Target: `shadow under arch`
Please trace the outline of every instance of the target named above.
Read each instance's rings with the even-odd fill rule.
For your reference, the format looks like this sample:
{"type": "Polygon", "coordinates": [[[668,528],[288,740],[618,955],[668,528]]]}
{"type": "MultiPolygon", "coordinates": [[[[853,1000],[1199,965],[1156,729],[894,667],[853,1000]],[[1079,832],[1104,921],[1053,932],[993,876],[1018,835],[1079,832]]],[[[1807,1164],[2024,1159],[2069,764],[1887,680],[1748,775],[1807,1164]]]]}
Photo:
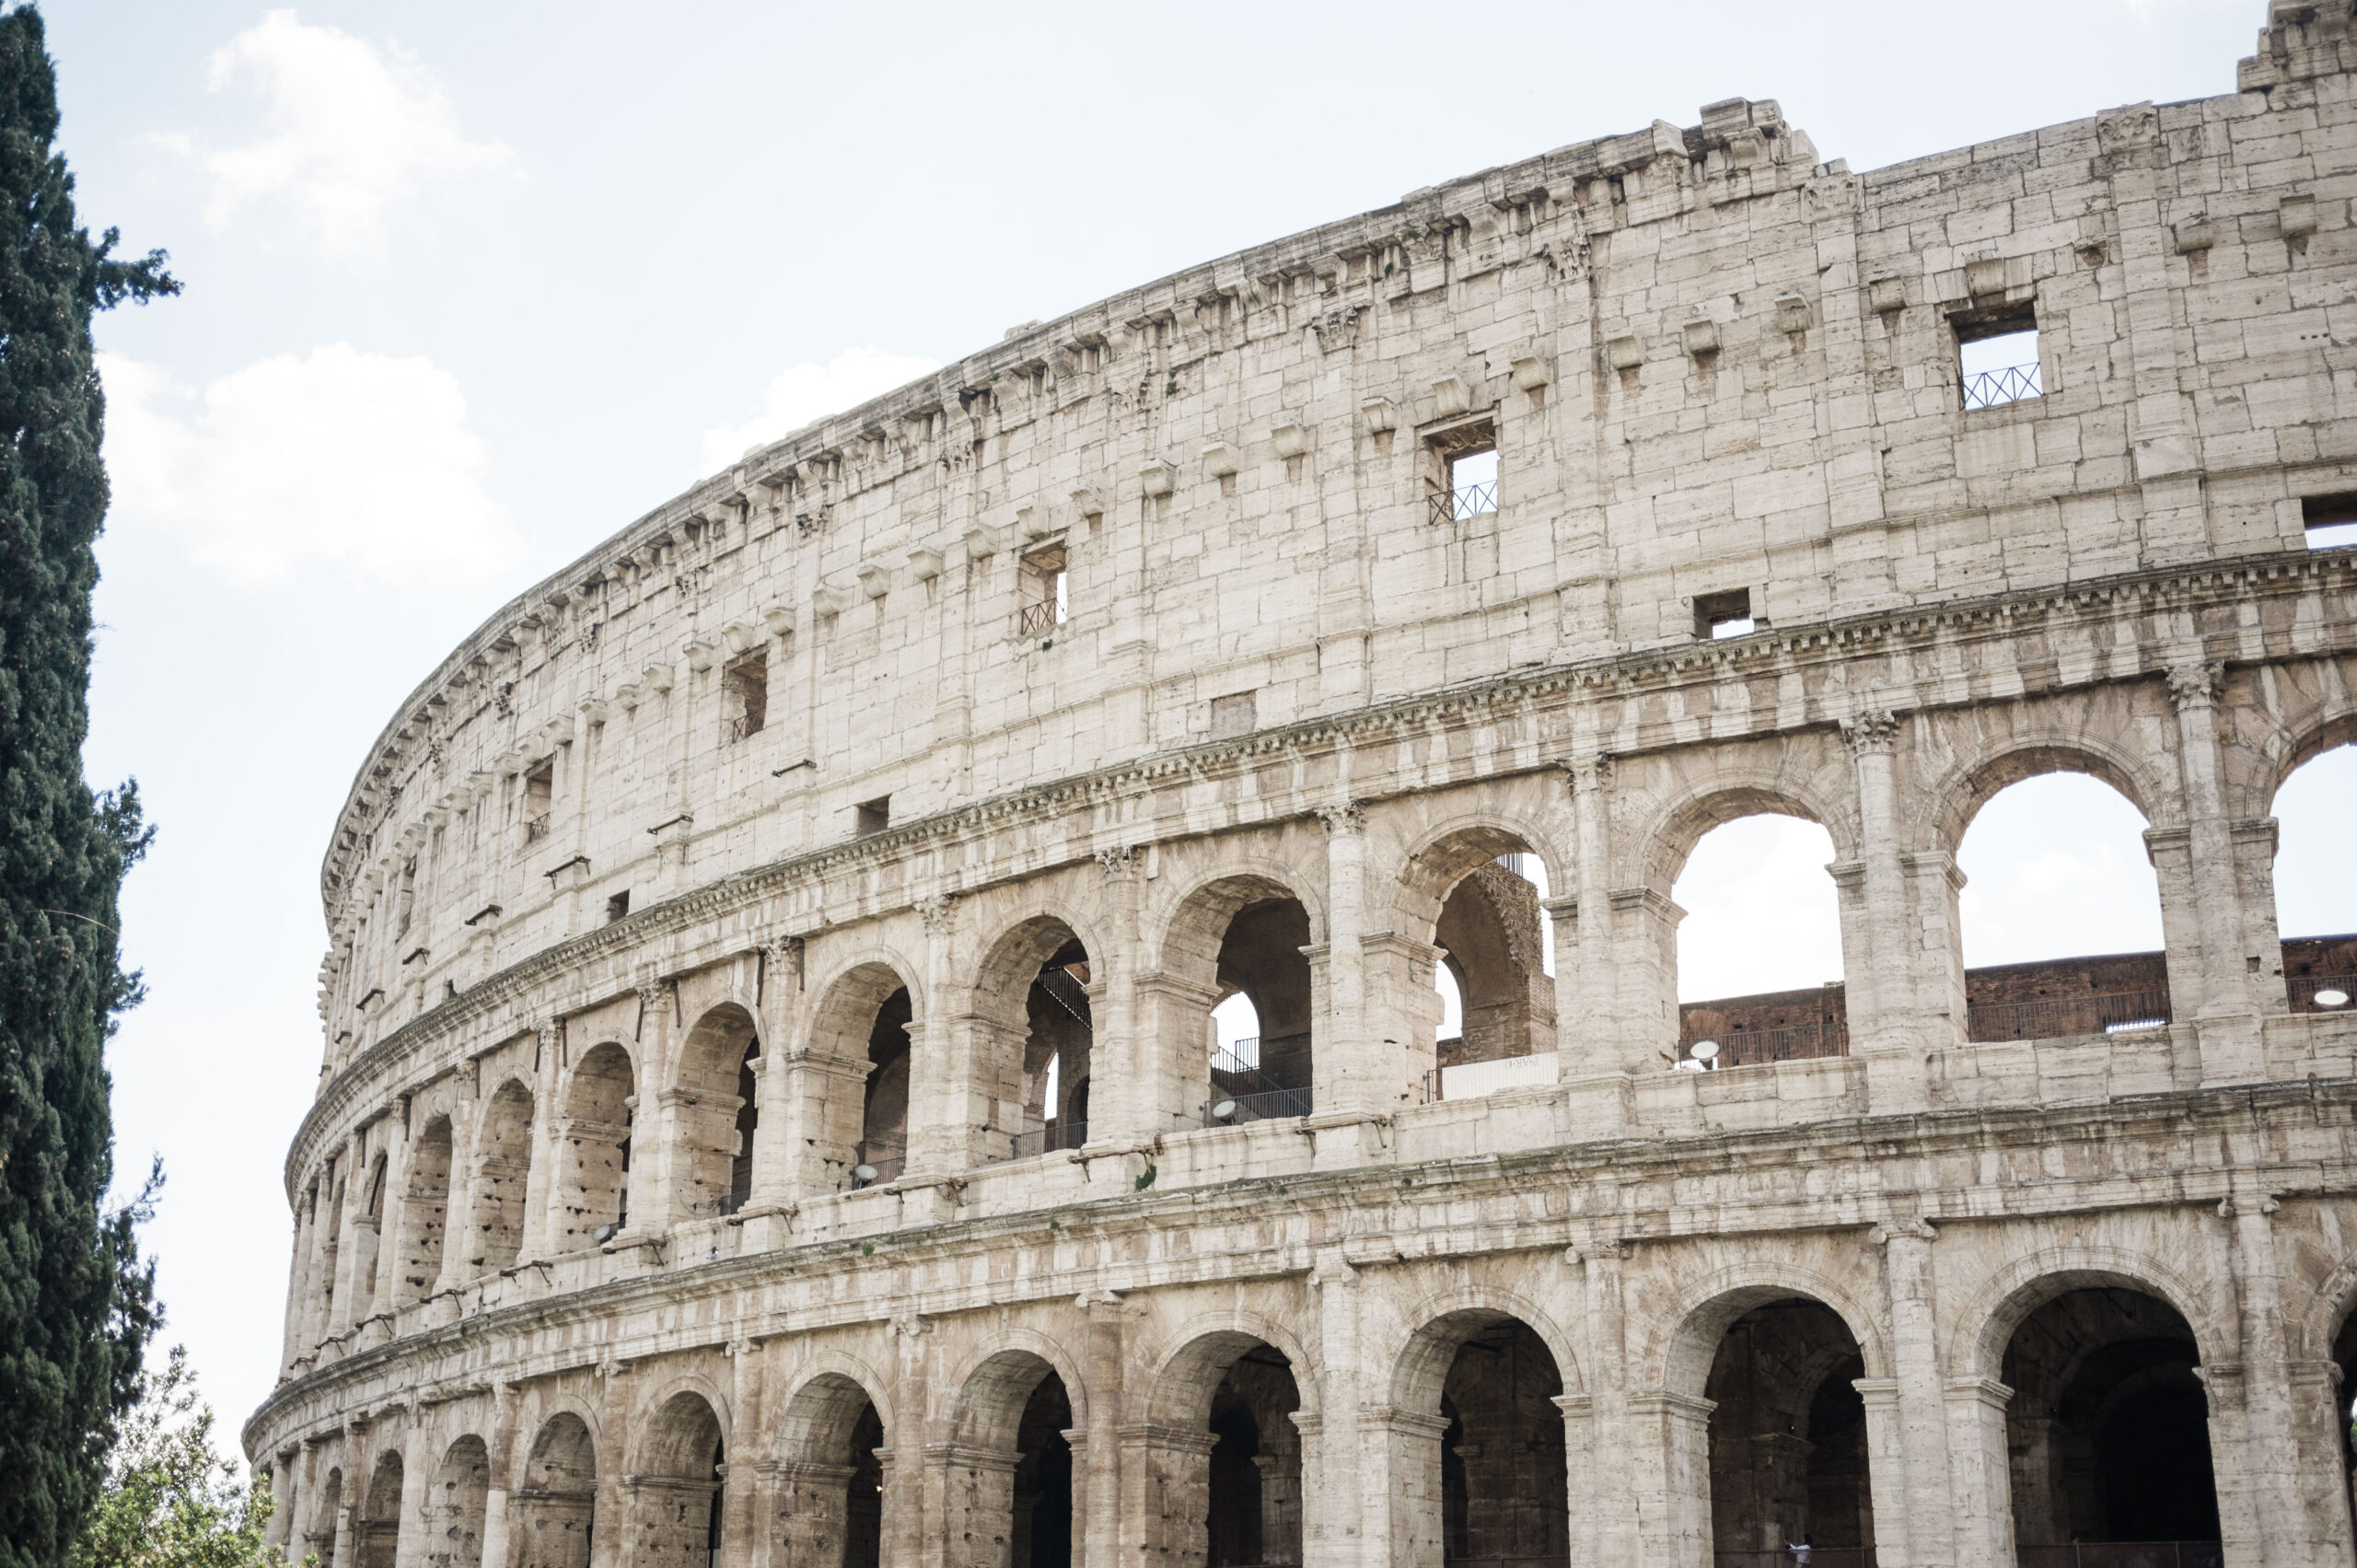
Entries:
{"type": "Polygon", "coordinates": [[[633,1498],[624,1561],[712,1562],[720,1548],[725,1501],[725,1402],[700,1376],[676,1380],[670,1391],[649,1401],[637,1440],[637,1458],[630,1480],[633,1498]]]}
{"type": "Polygon", "coordinates": [[[488,1446],[480,1435],[470,1434],[456,1439],[447,1448],[433,1479],[424,1511],[428,1568],[481,1568],[491,1479],[488,1446]]]}
{"type": "Polygon", "coordinates": [[[629,1221],[631,1159],[638,1088],[636,1063],[628,1046],[609,1040],[593,1045],[574,1062],[566,1076],[559,1133],[553,1251],[579,1250],[597,1244],[597,1232],[605,1225],[622,1228],[629,1221]]]}
{"type": "Polygon", "coordinates": [[[990,1108],[991,1122],[976,1130],[980,1146],[969,1151],[975,1163],[988,1163],[1078,1147],[1085,1142],[1094,1063],[1094,993],[1101,993],[1101,954],[1066,911],[1036,911],[1001,930],[984,952],[970,993],[974,1098],[990,1108]]]}
{"type": "Polygon", "coordinates": [[[1308,951],[1323,940],[1322,911],[1300,880],[1282,880],[1259,864],[1229,865],[1205,874],[1166,905],[1157,937],[1148,939],[1148,973],[1143,981],[1155,1081],[1145,1098],[1159,1129],[1200,1124],[1201,1111],[1213,1102],[1232,1102],[1240,1120],[1299,1117],[1314,1109],[1317,1072],[1315,1026],[1318,1002],[1308,951]],[[1260,1022],[1257,1039],[1214,1053],[1210,1010],[1226,996],[1239,993],[1248,997],[1260,1022]]]}
{"type": "Polygon", "coordinates": [[[1070,1568],[1080,1557],[1083,1522],[1074,1509],[1074,1459],[1067,1433],[1086,1428],[1086,1413],[1076,1413],[1077,1380],[1068,1380],[1069,1358],[1042,1336],[1024,1335],[1027,1343],[991,1350],[960,1376],[945,1458],[953,1479],[946,1493],[950,1540],[1004,1541],[1003,1555],[967,1562],[963,1568],[1070,1568]]]}
{"type": "Polygon", "coordinates": [[[2205,1363],[2233,1342],[2233,1329],[2201,1308],[2205,1294],[2182,1273],[2149,1255],[2110,1248],[2075,1247],[2044,1249],[2004,1265],[1984,1280],[1957,1313],[1958,1331],[1952,1336],[1951,1377],[2000,1380],[2005,1349],[2023,1321],[2049,1301],[2076,1289],[2121,1288],[2154,1297],[2183,1318],[2205,1363]]]}
{"type": "MultiPolygon", "coordinates": [[[[1555,983],[1549,970],[1548,935],[1539,886],[1502,862],[1511,854],[1547,860],[1537,841],[1493,819],[1479,819],[1468,814],[1426,834],[1402,861],[1391,895],[1392,928],[1430,942],[1455,983],[1461,1005],[1461,1028],[1454,1042],[1439,1042],[1434,1065],[1447,1065],[1550,1053],[1557,1046],[1555,983]]],[[[1421,996],[1417,977],[1402,977],[1401,993],[1421,996]]],[[[1555,872],[1542,869],[1553,889],[1555,872]]]]}
{"type": "Polygon", "coordinates": [[[1147,1550],[1219,1568],[1302,1562],[1304,1477],[1313,1472],[1314,1449],[1295,1417],[1305,1411],[1306,1362],[1265,1335],[1252,1331],[1244,1314],[1236,1314],[1224,1326],[1203,1321],[1177,1336],[1150,1376],[1149,1421],[1141,1438],[1154,1471],[1167,1477],[1173,1506],[1146,1527],[1147,1550]]]}
{"type": "Polygon", "coordinates": [[[819,1563],[830,1568],[877,1568],[884,1555],[885,1472],[879,1453],[895,1435],[888,1411],[875,1390],[883,1387],[871,1372],[844,1358],[830,1356],[804,1368],[786,1401],[774,1433],[782,1496],[779,1506],[788,1563],[819,1563]]]}
{"type": "Polygon", "coordinates": [[[544,1415],[528,1451],[520,1482],[511,1500],[517,1561],[524,1568],[588,1568],[594,1542],[598,1485],[597,1446],[594,1433],[580,1411],[560,1408],[544,1415]]]}
{"type": "Polygon", "coordinates": [[[753,1063],[762,1050],[758,1027],[749,1010],[736,1001],[723,1001],[707,1009],[691,1028],[682,1043],[672,1089],[668,1137],[674,1142],[673,1219],[714,1218],[736,1211],[750,1194],[758,1117],[758,1080],[753,1063]]]}
{"type": "Polygon", "coordinates": [[[829,1066],[821,1106],[802,1157],[810,1162],[793,1183],[802,1191],[825,1193],[867,1183],[854,1173],[863,1167],[877,1172],[873,1180],[888,1181],[900,1175],[905,1165],[914,1051],[923,1020],[918,1009],[922,989],[907,978],[918,971],[897,954],[873,947],[848,957],[814,990],[819,998],[803,1032],[804,1046],[814,1061],[829,1066]]]}

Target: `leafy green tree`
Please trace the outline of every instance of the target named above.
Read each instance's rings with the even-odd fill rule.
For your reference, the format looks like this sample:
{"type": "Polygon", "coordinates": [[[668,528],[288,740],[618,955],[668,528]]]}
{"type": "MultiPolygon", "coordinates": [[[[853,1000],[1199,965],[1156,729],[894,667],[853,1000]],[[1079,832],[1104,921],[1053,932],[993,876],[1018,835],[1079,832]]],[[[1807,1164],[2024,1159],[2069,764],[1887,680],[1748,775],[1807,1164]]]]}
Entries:
{"type": "Polygon", "coordinates": [[[174,1346],[162,1371],[142,1374],[135,1405],[122,1423],[107,1462],[102,1488],[71,1555],[73,1568],[277,1568],[285,1560],[278,1548],[265,1545],[263,1536],[274,1502],[265,1481],[241,1481],[238,1465],[219,1456],[213,1445],[215,1414],[201,1398],[182,1348],[174,1346]]]}
{"type": "Polygon", "coordinates": [[[96,1493],[114,1419],[131,1400],[151,1318],[152,1273],[136,1254],[133,1213],[101,1214],[111,1170],[111,1127],[102,1049],[117,1012],[138,999],[139,981],[119,964],[117,899],[123,875],[147,843],[134,787],[96,795],[82,777],[98,535],[109,496],[100,458],[102,403],[89,326],[95,310],[179,291],[158,251],[136,261],[113,259],[114,230],[95,241],[75,221],[72,179],[52,146],[58,122],[55,80],[40,15],[29,6],[0,16],[0,1568],[50,1568],[64,1562],[96,1493]]]}

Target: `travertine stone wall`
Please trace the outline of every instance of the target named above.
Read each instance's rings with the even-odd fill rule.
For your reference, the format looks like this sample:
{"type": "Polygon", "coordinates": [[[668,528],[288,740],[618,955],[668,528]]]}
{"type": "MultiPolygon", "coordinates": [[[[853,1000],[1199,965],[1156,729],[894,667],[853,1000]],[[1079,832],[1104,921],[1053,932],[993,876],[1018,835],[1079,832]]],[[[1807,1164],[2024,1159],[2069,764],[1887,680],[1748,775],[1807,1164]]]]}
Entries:
{"type": "Polygon", "coordinates": [[[1693,1568],[1797,1530],[1892,1568],[1989,1568],[2162,1517],[2102,1478],[2126,1451],[2091,1411],[2131,1400],[2207,1485],[2229,1568],[2351,1562],[2340,1382],[2357,1290],[2357,1021],[2287,984],[2272,897],[2273,793],[2299,763],[2357,735],[2357,552],[2305,549],[2307,505],[2356,493],[2357,43],[2344,1],[2276,6],[2233,95],[2112,113],[1862,177],[1752,101],[1483,173],[1100,303],[765,449],[632,526],[486,623],[401,708],[362,769],[326,858],[323,1079],[286,1161],[295,1223],[282,1384],[245,1429],[281,1498],[280,1536],[350,1568],[723,1561],[733,1568],[1422,1568],[1492,1555],[1693,1568]],[[1953,856],[1978,807],[2008,783],[2055,769],[2096,774],[2143,813],[2163,908],[2169,1021],[2112,1034],[1971,1041],[1953,856]],[[1668,1071],[1680,1047],[1672,885],[1703,831],[1761,809],[1814,819],[1832,836],[1847,979],[1826,1051],[1716,1072],[1668,1071]],[[2035,318],[2043,395],[1967,409],[1957,336],[2035,318]],[[1271,1096],[1210,1061],[1208,1010],[1235,989],[1262,1007],[1271,1096]],[[1495,510],[1431,504],[1448,456],[1492,442],[1495,510]],[[1465,1064],[1437,1059],[1436,963],[1468,990],[1465,1064]],[[1713,640],[1708,613],[1740,589],[1753,629],[1713,640]]]}

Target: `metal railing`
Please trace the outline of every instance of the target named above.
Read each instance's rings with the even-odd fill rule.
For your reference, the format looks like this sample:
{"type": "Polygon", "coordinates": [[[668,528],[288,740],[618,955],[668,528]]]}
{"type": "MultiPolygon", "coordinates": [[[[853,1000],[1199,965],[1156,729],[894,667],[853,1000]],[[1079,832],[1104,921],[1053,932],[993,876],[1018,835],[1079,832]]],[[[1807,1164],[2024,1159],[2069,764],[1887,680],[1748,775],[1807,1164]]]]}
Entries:
{"type": "Polygon", "coordinates": [[[551,813],[544,813],[527,820],[525,824],[525,842],[528,844],[549,838],[551,830],[551,813]]]}
{"type": "MultiPolygon", "coordinates": [[[[1723,1032],[1706,1037],[1720,1047],[1713,1063],[1721,1069],[1778,1062],[1848,1055],[1847,1018],[1837,1019],[1774,1029],[1723,1032]]],[[[1685,1048],[1690,1052],[1692,1041],[1685,1048]]]]}
{"type": "Polygon", "coordinates": [[[1811,1547],[1799,1549],[1737,1551],[1718,1551],[1713,1553],[1714,1568],[1875,1568],[1875,1549],[1869,1547],[1811,1547]]]}
{"type": "Polygon", "coordinates": [[[2297,1012],[2357,1012],[2357,974],[2286,976],[2286,986],[2291,1010],[2297,1012]],[[2318,1002],[2318,993],[2338,993],[2343,999],[2337,1003],[2318,1002]]]}
{"type": "Polygon", "coordinates": [[[1961,378],[1967,410],[1983,409],[2041,397],[2040,365],[2035,363],[1967,374],[1961,378]]]}
{"type": "Polygon", "coordinates": [[[2016,1556],[2020,1568],[2223,1568],[2222,1545],[2213,1541],[2149,1541],[2145,1542],[2081,1542],[2016,1545],[2016,1556]]]}
{"type": "Polygon", "coordinates": [[[1023,606],[1019,611],[1018,634],[1030,635],[1051,631],[1061,622],[1058,601],[1051,599],[1023,606]]]}
{"type": "Polygon", "coordinates": [[[906,1139],[877,1138],[864,1141],[857,1145],[854,1166],[866,1166],[878,1173],[868,1185],[879,1185],[895,1180],[906,1172],[906,1139]]]}
{"type": "Polygon", "coordinates": [[[1489,482],[1434,493],[1428,497],[1432,523],[1465,520],[1497,511],[1496,491],[1498,486],[1494,480],[1489,482]]]}
{"type": "Polygon", "coordinates": [[[1080,1148],[1086,1139],[1086,1121],[1067,1121],[1050,1124],[1016,1135],[1012,1139],[1010,1159],[1018,1160],[1037,1156],[1047,1153],[1080,1148]]]}
{"type": "Polygon", "coordinates": [[[1469,1557],[1448,1556],[1444,1559],[1445,1568],[1569,1568],[1570,1559],[1566,1556],[1498,1556],[1469,1557]]]}
{"type": "Polygon", "coordinates": [[[1248,1093],[1224,1095],[1202,1103],[1201,1109],[1203,1127],[1240,1125],[1246,1122],[1302,1117],[1310,1115],[1312,1105],[1310,1090],[1281,1087],[1248,1093]]]}
{"type": "Polygon", "coordinates": [[[743,714],[731,719],[728,726],[726,738],[730,744],[740,742],[760,732],[765,727],[765,715],[743,714]]]}
{"type": "Polygon", "coordinates": [[[2054,1039],[2161,1028],[2172,1021],[2169,992],[2163,988],[2104,994],[1971,1006],[1968,1021],[1968,1038],[1974,1042],[2054,1039]]]}

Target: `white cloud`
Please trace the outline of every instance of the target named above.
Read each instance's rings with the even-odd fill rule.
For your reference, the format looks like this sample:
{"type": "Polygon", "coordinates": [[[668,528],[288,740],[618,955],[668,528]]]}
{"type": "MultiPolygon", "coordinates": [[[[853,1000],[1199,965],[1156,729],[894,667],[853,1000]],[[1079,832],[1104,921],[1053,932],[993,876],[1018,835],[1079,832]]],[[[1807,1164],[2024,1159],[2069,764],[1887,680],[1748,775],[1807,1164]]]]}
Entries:
{"type": "Polygon", "coordinates": [[[701,474],[714,473],[732,465],[748,448],[773,441],[807,424],[905,384],[939,367],[936,360],[890,354],[872,346],[853,347],[826,364],[802,363],[786,368],[767,386],[761,411],[744,422],[707,430],[702,436],[701,474]]]}
{"type": "Polygon", "coordinates": [[[206,219],[217,227],[250,204],[274,198],[287,202],[320,249],[333,254],[367,253],[381,247],[386,209],[414,193],[421,177],[511,171],[517,160],[501,143],[470,141],[459,130],[454,107],[408,52],[327,28],[302,25],[293,10],[273,11],[211,56],[207,85],[216,92],[237,87],[263,100],[267,134],[238,147],[204,147],[185,133],[164,140],[195,161],[211,181],[206,219]]]}
{"type": "Polygon", "coordinates": [[[472,584],[514,566],[523,551],[505,510],[483,493],[489,450],[465,425],[465,401],[455,378],[423,357],[395,359],[334,343],[302,358],[278,354],[216,379],[198,396],[156,366],[110,354],[99,357],[109,400],[105,448],[119,523],[176,535],[194,559],[240,586],[274,584],[307,567],[327,567],[399,585],[472,584]]]}

